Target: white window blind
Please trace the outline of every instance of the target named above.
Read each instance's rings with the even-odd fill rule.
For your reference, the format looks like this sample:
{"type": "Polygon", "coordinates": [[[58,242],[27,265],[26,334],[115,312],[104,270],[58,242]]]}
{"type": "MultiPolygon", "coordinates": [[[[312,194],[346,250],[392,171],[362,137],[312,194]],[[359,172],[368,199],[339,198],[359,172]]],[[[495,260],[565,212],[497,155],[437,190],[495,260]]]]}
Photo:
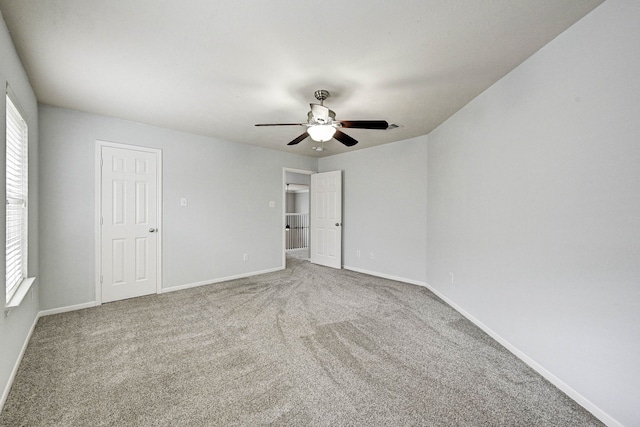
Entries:
{"type": "Polygon", "coordinates": [[[7,94],[6,99],[6,300],[9,301],[16,291],[21,283],[27,276],[27,202],[28,198],[27,167],[27,140],[28,131],[26,122],[7,94]]]}

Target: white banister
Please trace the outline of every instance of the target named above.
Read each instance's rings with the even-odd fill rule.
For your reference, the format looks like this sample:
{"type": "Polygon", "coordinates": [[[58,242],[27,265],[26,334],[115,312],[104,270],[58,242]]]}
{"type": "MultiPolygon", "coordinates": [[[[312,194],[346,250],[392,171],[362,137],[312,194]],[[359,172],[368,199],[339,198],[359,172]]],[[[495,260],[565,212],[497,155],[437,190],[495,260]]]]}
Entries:
{"type": "Polygon", "coordinates": [[[286,213],[286,223],[285,227],[286,233],[286,250],[307,248],[309,241],[309,213],[286,213]]]}

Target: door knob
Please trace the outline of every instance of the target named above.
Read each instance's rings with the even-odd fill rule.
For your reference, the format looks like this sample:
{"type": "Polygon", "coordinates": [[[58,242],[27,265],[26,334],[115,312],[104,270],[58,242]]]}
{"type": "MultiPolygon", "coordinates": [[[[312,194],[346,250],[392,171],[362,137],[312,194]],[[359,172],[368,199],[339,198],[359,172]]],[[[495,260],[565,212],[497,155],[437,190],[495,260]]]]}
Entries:
{"type": "Polygon", "coordinates": [[[335,223],[335,226],[340,226],[340,223],[335,223]]]}
{"type": "Polygon", "coordinates": [[[152,233],[157,231],[157,228],[149,228],[149,232],[150,232],[152,233]]]}

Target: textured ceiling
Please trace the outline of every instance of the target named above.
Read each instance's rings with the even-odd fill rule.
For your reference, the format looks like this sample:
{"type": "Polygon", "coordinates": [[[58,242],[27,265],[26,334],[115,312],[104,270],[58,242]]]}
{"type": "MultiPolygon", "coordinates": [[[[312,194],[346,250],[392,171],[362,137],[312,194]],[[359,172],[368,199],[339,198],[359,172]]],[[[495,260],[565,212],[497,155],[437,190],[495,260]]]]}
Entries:
{"type": "Polygon", "coordinates": [[[363,0],[311,2],[302,0],[190,1],[166,0],[0,0],[0,9],[40,102],[311,156],[323,156],[424,135],[602,2],[598,0],[404,0],[372,2],[363,0]],[[313,152],[310,138],[293,147],[285,145],[305,130],[298,127],[253,127],[255,123],[304,122],[316,89],[328,89],[332,95],[325,103],[343,120],[383,119],[400,126],[392,130],[344,130],[361,143],[348,149],[334,139],[325,144],[326,152],[313,152]]]}

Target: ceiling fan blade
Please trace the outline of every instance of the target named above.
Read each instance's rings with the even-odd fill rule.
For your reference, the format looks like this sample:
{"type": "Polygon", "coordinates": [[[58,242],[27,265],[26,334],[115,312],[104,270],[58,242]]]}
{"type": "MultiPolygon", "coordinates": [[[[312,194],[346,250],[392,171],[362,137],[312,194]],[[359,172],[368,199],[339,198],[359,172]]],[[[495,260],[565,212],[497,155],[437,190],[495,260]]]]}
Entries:
{"type": "Polygon", "coordinates": [[[341,120],[340,122],[342,127],[347,128],[370,129],[387,129],[389,126],[388,122],[383,120],[357,120],[353,121],[341,120]]]}
{"type": "Polygon", "coordinates": [[[308,124],[306,123],[280,123],[276,124],[255,124],[255,126],[305,126],[308,124]]]}
{"type": "Polygon", "coordinates": [[[287,144],[288,145],[295,145],[299,143],[303,140],[309,135],[307,134],[309,133],[305,132],[287,144]]]}
{"type": "Polygon", "coordinates": [[[333,137],[345,145],[349,147],[353,146],[358,143],[358,141],[337,129],[333,137]]]}

